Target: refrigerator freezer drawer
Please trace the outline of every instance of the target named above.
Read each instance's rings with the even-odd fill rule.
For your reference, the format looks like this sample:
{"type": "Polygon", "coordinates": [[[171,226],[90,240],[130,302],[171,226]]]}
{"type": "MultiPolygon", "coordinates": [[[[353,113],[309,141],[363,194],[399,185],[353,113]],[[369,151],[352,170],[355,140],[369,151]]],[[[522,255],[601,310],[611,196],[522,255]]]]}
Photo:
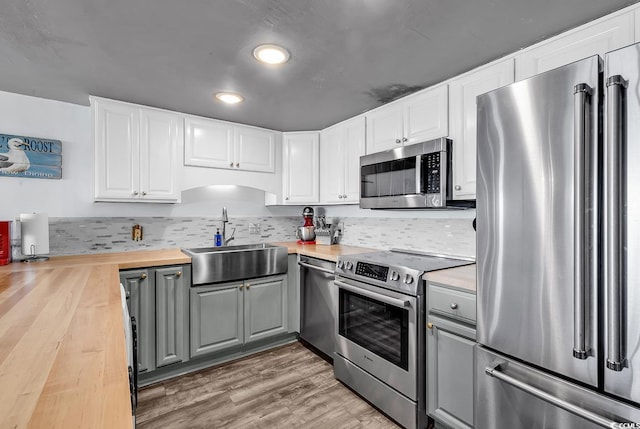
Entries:
{"type": "Polygon", "coordinates": [[[547,428],[576,428],[593,429],[603,427],[614,427],[620,423],[640,423],[640,409],[619,402],[522,364],[478,346],[476,350],[476,418],[475,427],[479,429],[514,428],[542,429],[547,428]]]}

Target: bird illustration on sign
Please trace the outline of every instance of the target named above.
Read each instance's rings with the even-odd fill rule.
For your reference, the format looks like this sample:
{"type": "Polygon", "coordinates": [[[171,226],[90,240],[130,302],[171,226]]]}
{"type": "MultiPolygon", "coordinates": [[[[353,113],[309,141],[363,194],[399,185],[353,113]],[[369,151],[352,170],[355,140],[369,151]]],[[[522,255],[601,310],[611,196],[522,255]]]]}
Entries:
{"type": "Polygon", "coordinates": [[[23,172],[29,169],[30,165],[30,161],[24,151],[22,146],[28,146],[25,142],[18,138],[13,138],[9,140],[8,145],[9,151],[5,153],[0,153],[0,171],[7,173],[16,173],[23,172]]]}
{"type": "Polygon", "coordinates": [[[62,147],[61,141],[30,137],[0,134],[0,177],[17,177],[49,179],[61,179],[62,159],[61,153],[62,147]]]}

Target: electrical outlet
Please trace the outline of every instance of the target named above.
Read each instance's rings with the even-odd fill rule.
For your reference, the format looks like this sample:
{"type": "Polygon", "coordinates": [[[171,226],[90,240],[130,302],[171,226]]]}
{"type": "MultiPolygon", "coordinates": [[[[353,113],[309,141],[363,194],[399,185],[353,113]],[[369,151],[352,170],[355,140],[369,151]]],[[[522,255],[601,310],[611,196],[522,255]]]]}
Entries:
{"type": "Polygon", "coordinates": [[[261,225],[258,223],[249,223],[249,231],[250,235],[259,235],[261,232],[261,225]]]}

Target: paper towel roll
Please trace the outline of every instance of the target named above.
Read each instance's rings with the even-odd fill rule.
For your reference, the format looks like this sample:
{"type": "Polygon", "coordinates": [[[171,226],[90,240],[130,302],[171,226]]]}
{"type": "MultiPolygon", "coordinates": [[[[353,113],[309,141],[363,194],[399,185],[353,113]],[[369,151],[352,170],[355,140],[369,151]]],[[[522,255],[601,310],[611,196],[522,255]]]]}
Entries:
{"type": "Polygon", "coordinates": [[[22,253],[25,255],[32,256],[45,254],[49,254],[49,230],[48,215],[45,213],[35,213],[31,214],[20,214],[22,253]]]}

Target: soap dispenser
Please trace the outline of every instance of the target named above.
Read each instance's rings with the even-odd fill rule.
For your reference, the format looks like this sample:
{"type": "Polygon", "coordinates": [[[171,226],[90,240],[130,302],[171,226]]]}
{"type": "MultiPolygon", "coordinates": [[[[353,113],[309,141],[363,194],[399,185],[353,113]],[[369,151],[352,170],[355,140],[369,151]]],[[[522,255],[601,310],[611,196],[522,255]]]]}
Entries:
{"type": "Polygon", "coordinates": [[[216,233],[214,237],[215,242],[215,246],[218,247],[222,246],[222,236],[220,233],[219,228],[217,228],[216,233]]]}

